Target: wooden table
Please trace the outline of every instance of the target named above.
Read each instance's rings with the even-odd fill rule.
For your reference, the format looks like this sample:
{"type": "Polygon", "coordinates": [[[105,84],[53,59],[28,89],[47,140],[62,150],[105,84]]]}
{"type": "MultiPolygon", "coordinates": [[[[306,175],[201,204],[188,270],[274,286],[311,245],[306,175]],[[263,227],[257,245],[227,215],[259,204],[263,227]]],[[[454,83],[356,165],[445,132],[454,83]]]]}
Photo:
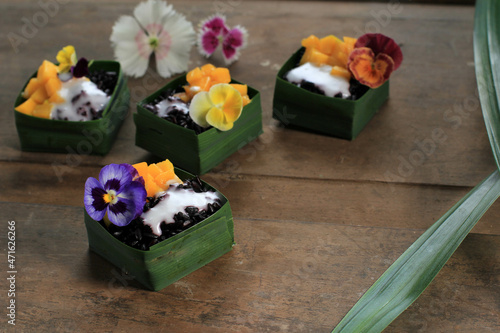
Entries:
{"type": "MultiPolygon", "coordinates": [[[[472,40],[474,7],[469,6],[397,5],[361,3],[293,1],[170,1],[195,24],[216,10],[214,5],[224,3],[229,24],[241,24],[249,29],[250,41],[240,60],[230,67],[233,77],[261,90],[265,134],[201,178],[214,184],[229,198],[233,211],[237,246],[229,253],[161,291],[145,291],[121,271],[89,251],[83,219],[83,193],[85,178],[97,175],[101,167],[110,163],[157,162],[155,157],[134,145],[133,105],[110,153],[104,157],[21,152],[14,122],[13,106],[16,94],[43,59],[55,60],[56,51],[68,44],[75,45],[79,56],[110,60],[113,56],[109,41],[112,24],[121,15],[130,15],[137,1],[75,1],[59,5],[54,15],[14,51],[7,38],[11,32],[21,35],[23,26],[42,11],[37,2],[6,0],[0,4],[0,86],[3,111],[0,115],[0,235],[2,254],[0,287],[2,298],[1,330],[14,331],[7,323],[7,221],[16,221],[16,330],[34,332],[146,331],[163,332],[330,332],[373,282],[433,223],[473,187],[495,169],[477,95],[472,40]],[[298,48],[301,39],[310,35],[358,36],[367,30],[385,32],[401,44],[405,58],[402,66],[391,78],[391,97],[361,134],[352,142],[325,136],[281,128],[271,117],[274,83],[278,67],[298,48]]],[[[422,296],[385,331],[390,332],[498,332],[500,328],[500,203],[496,203],[485,215],[422,296]]],[[[150,70],[143,78],[129,80],[133,104],[167,83],[150,70]]],[[[192,50],[190,69],[207,61],[192,50]]]]}

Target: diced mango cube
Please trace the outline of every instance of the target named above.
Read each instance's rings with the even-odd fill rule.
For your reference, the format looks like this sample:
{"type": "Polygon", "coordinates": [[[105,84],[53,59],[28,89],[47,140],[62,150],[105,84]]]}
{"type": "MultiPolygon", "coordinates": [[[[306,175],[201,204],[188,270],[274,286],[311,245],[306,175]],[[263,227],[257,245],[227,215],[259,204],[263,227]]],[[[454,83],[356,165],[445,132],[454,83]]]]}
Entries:
{"type": "Polygon", "coordinates": [[[349,54],[354,48],[354,46],[358,39],[344,36],[343,38],[344,44],[346,48],[347,53],[349,54]]]}
{"type": "Polygon", "coordinates": [[[56,93],[49,97],[48,101],[51,103],[56,104],[64,103],[65,101],[65,99],[61,97],[58,93],[56,93]]]}
{"type": "Polygon", "coordinates": [[[304,65],[302,64],[309,62],[309,60],[310,60],[313,48],[306,48],[306,49],[301,59],[300,64],[300,65],[304,65]]]}
{"type": "Polygon", "coordinates": [[[232,87],[239,91],[242,96],[247,95],[248,93],[248,86],[244,84],[230,84],[232,87]]]}
{"type": "Polygon", "coordinates": [[[210,64],[206,64],[201,67],[201,71],[202,71],[204,75],[209,75],[213,72],[212,71],[216,69],[216,67],[214,65],[210,64]]]}
{"type": "Polygon", "coordinates": [[[167,189],[169,185],[173,182],[175,182],[177,176],[175,174],[174,170],[172,169],[173,170],[165,171],[156,176],[155,179],[156,184],[164,189],[167,189]]]}
{"type": "Polygon", "coordinates": [[[187,82],[192,85],[193,85],[193,83],[199,80],[204,76],[202,70],[198,67],[197,67],[187,73],[186,78],[187,82]]]}
{"type": "Polygon", "coordinates": [[[29,115],[32,115],[34,109],[37,105],[37,104],[34,100],[30,99],[27,99],[27,100],[15,108],[16,111],[29,115]]]}
{"type": "Polygon", "coordinates": [[[344,62],[341,58],[340,60],[337,53],[336,55],[335,55],[328,57],[327,64],[333,67],[334,66],[341,66],[346,67],[346,62],[344,62]]]}
{"type": "Polygon", "coordinates": [[[154,164],[150,164],[148,167],[148,173],[154,178],[161,173],[162,173],[162,170],[157,166],[159,165],[154,164]]]}
{"type": "Polygon", "coordinates": [[[145,177],[148,173],[148,166],[146,162],[142,162],[138,163],[131,165],[136,169],[139,174],[139,176],[145,177]]]}
{"type": "Polygon", "coordinates": [[[242,95],[242,102],[243,106],[245,106],[251,102],[251,100],[248,95],[244,95],[243,97],[242,95]]]}
{"type": "Polygon", "coordinates": [[[168,171],[172,171],[174,170],[174,166],[173,165],[169,160],[167,160],[157,163],[156,164],[163,172],[168,171]]]}
{"type": "Polygon", "coordinates": [[[154,197],[156,193],[163,191],[165,189],[163,189],[156,184],[154,177],[150,174],[146,174],[145,179],[145,186],[148,198],[149,197],[154,197]]]}
{"type": "Polygon", "coordinates": [[[319,38],[314,35],[312,35],[302,40],[302,46],[308,48],[315,48],[319,46],[319,38]]]}
{"type": "Polygon", "coordinates": [[[42,104],[37,105],[34,109],[32,114],[33,116],[47,119],[50,119],[51,112],[53,107],[53,105],[47,101],[42,104]]]}
{"type": "Polygon", "coordinates": [[[193,83],[192,86],[196,86],[200,88],[198,89],[201,91],[209,91],[210,88],[212,84],[211,83],[211,78],[208,76],[204,76],[206,77],[203,77],[199,80],[193,83]]]}
{"type": "Polygon", "coordinates": [[[310,62],[318,66],[326,64],[328,62],[329,56],[316,49],[312,49],[310,56],[309,61],[310,62]]]}
{"type": "Polygon", "coordinates": [[[26,98],[27,100],[40,86],[40,84],[37,78],[31,78],[24,91],[22,95],[22,97],[26,98]]]}
{"type": "Polygon", "coordinates": [[[350,72],[344,67],[337,66],[333,66],[331,71],[330,74],[334,76],[338,76],[346,78],[348,80],[350,80],[351,76],[350,72]]]}
{"type": "Polygon", "coordinates": [[[45,87],[46,92],[49,97],[52,96],[58,92],[61,88],[62,84],[61,80],[57,77],[53,77],[55,78],[51,78],[46,82],[45,87]]]}
{"type": "Polygon", "coordinates": [[[212,71],[210,75],[211,78],[213,82],[213,84],[222,83],[230,83],[231,79],[229,69],[225,68],[220,67],[222,68],[217,68],[212,71]]]}
{"type": "Polygon", "coordinates": [[[49,61],[45,60],[44,60],[42,64],[39,68],[37,74],[38,81],[42,84],[44,84],[51,78],[57,77],[58,70],[56,65],[49,61]]]}
{"type": "Polygon", "coordinates": [[[174,96],[179,98],[184,102],[186,103],[189,102],[190,99],[186,92],[180,92],[182,93],[178,93],[174,94],[174,96]]]}
{"type": "Polygon", "coordinates": [[[339,47],[342,43],[342,41],[336,37],[332,35],[330,35],[323,38],[319,41],[319,45],[318,49],[323,53],[328,55],[332,55],[339,47]]]}
{"type": "Polygon", "coordinates": [[[44,86],[40,86],[31,96],[30,98],[38,104],[42,104],[49,96],[48,96],[44,86]]]}

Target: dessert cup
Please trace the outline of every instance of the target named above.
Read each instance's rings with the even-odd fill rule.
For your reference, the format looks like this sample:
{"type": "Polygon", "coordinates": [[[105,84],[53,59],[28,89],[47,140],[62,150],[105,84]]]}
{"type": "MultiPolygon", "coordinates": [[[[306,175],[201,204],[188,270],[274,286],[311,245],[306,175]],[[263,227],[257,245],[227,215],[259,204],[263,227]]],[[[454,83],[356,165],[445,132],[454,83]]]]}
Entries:
{"type": "MultiPolygon", "coordinates": [[[[127,273],[147,289],[156,291],[160,290],[219,257],[231,250],[234,244],[233,218],[228,200],[219,192],[222,203],[221,208],[204,220],[172,237],[152,246],[149,250],[145,251],[130,247],[117,239],[97,221],[93,220],[84,209],[84,218],[87,231],[90,250],[94,252],[127,273]]],[[[175,173],[183,180],[194,176],[176,168],[175,173]]],[[[202,182],[207,187],[214,190],[208,183],[202,182]]]]}
{"type": "MultiPolygon", "coordinates": [[[[235,152],[258,137],[262,132],[262,112],[259,92],[251,87],[248,87],[248,93],[252,102],[245,106],[239,119],[234,123],[234,127],[227,131],[221,131],[215,128],[211,128],[203,133],[197,134],[192,130],[183,127],[161,118],[144,108],[144,105],[155,100],[162,92],[169,89],[174,90],[188,83],[184,74],[171,82],[142,101],[137,104],[137,111],[134,115],[134,121],[136,125],[136,145],[163,159],[167,158],[175,165],[194,174],[203,174],[209,171],[235,152]]],[[[234,80],[230,83],[240,83],[234,80]]]]}
{"type": "MultiPolygon", "coordinates": [[[[43,152],[106,155],[111,148],[120,127],[128,111],[130,95],[125,78],[117,61],[94,61],[89,68],[90,72],[98,70],[103,70],[118,73],[117,84],[103,113],[103,117],[95,120],[78,122],[74,121],[58,120],[39,118],[14,111],[17,130],[21,145],[21,150],[26,151],[43,152]]],[[[26,100],[21,95],[28,84],[29,78],[15,101],[15,108],[26,100]]],[[[36,71],[30,78],[36,77],[36,71]]]]}
{"type": "Polygon", "coordinates": [[[291,56],[277,73],[273,104],[273,118],[278,120],[285,125],[311,130],[319,133],[346,139],[354,140],[388,98],[389,94],[389,80],[376,89],[370,89],[357,100],[349,100],[317,94],[301,88],[289,82],[283,78],[288,71],[295,67],[304,51],[303,47],[291,56]]]}

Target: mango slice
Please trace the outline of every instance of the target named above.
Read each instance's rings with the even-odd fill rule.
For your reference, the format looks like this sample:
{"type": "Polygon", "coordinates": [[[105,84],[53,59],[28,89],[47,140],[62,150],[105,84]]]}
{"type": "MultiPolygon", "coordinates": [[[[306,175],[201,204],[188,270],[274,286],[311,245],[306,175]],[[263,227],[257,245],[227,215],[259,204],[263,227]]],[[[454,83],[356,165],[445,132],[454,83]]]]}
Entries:
{"type": "Polygon", "coordinates": [[[48,119],[50,119],[51,112],[53,107],[53,105],[47,101],[46,100],[43,104],[39,104],[35,106],[34,110],[32,115],[38,117],[48,119]]]}
{"type": "Polygon", "coordinates": [[[162,170],[155,164],[150,164],[148,167],[148,173],[154,178],[162,172],[162,170]]]}
{"type": "Polygon", "coordinates": [[[202,71],[204,75],[209,75],[213,72],[212,71],[216,69],[216,67],[214,65],[210,64],[206,64],[201,67],[201,71],[202,71]]]}
{"type": "Polygon", "coordinates": [[[248,94],[248,86],[244,84],[230,84],[232,87],[239,91],[242,96],[248,94]]]}
{"type": "Polygon", "coordinates": [[[55,78],[51,78],[46,82],[45,87],[46,92],[49,97],[54,95],[55,94],[60,90],[62,86],[62,82],[61,81],[58,77],[53,77],[55,78]]]}
{"type": "Polygon", "coordinates": [[[65,102],[65,99],[61,97],[58,93],[56,93],[51,96],[50,96],[48,100],[50,103],[57,104],[65,102]]]}
{"type": "Polygon", "coordinates": [[[147,174],[145,178],[145,186],[148,198],[149,197],[153,197],[157,194],[156,193],[162,192],[163,190],[155,181],[155,180],[151,174],[147,174]]]}
{"type": "Polygon", "coordinates": [[[320,51],[316,49],[312,49],[310,53],[310,54],[308,62],[310,62],[318,66],[320,66],[327,63],[329,58],[327,54],[323,53],[320,51]]]}
{"type": "Polygon", "coordinates": [[[168,160],[155,164],[153,163],[149,165],[145,162],[143,162],[132,165],[143,178],[145,183],[146,192],[148,197],[153,197],[158,193],[167,190],[170,185],[174,183],[182,183],[175,173],[173,164],[168,160]]]}
{"type": "Polygon", "coordinates": [[[42,64],[39,68],[37,74],[38,81],[42,84],[44,84],[51,78],[57,77],[57,66],[51,62],[46,60],[44,60],[42,64]]]}
{"type": "Polygon", "coordinates": [[[244,95],[243,97],[242,95],[242,102],[243,106],[245,106],[251,102],[251,101],[248,95],[244,95]]]}
{"type": "Polygon", "coordinates": [[[174,171],[173,169],[171,170],[165,171],[155,177],[155,180],[156,184],[163,184],[163,186],[161,185],[158,186],[162,187],[166,187],[165,190],[169,187],[164,185],[170,185],[171,181],[174,180],[175,180],[176,176],[174,171]]]}
{"type": "Polygon", "coordinates": [[[182,92],[180,93],[173,94],[175,95],[173,96],[180,98],[183,102],[187,103],[190,99],[190,97],[186,94],[188,93],[182,92]]]}
{"type": "Polygon", "coordinates": [[[302,40],[302,46],[308,48],[317,48],[319,45],[319,38],[314,35],[309,36],[309,37],[302,40]]]}
{"type": "Polygon", "coordinates": [[[228,69],[226,68],[216,68],[210,73],[210,77],[214,83],[214,84],[221,83],[229,83],[231,80],[230,74],[228,69]]]}
{"type": "Polygon", "coordinates": [[[146,175],[148,172],[148,164],[145,162],[141,162],[139,163],[133,164],[132,166],[136,169],[140,176],[146,175]]]}
{"type": "Polygon", "coordinates": [[[33,94],[31,94],[30,98],[38,104],[42,104],[49,96],[48,96],[44,86],[40,86],[33,94]]]}
{"type": "Polygon", "coordinates": [[[23,97],[27,99],[24,103],[14,109],[18,111],[33,116],[49,119],[54,103],[61,103],[65,101],[58,93],[61,88],[62,84],[58,76],[57,66],[50,61],[44,60],[38,70],[36,78],[31,78],[22,94],[23,97]]]}
{"type": "Polygon", "coordinates": [[[318,50],[323,53],[329,55],[333,55],[334,53],[340,46],[340,45],[344,43],[339,39],[333,35],[329,35],[321,39],[319,42],[318,50]]]}
{"type": "Polygon", "coordinates": [[[15,108],[16,111],[23,113],[27,115],[32,115],[34,109],[37,105],[37,103],[31,99],[27,99],[27,100],[15,108]]]}
{"type": "Polygon", "coordinates": [[[173,165],[169,160],[167,160],[157,163],[156,164],[157,167],[161,169],[160,170],[164,172],[167,171],[172,171],[174,170],[174,166],[173,165]]]}
{"type": "Polygon", "coordinates": [[[206,76],[204,77],[198,81],[197,81],[195,85],[199,87],[201,91],[208,91],[213,84],[212,80],[210,76],[206,76]]]}
{"type": "Polygon", "coordinates": [[[196,82],[200,80],[204,75],[204,74],[201,69],[197,67],[197,68],[194,69],[187,73],[186,78],[187,82],[191,85],[194,85],[194,82],[196,82]]]}
{"type": "Polygon", "coordinates": [[[346,78],[348,80],[350,80],[351,76],[350,72],[345,68],[343,67],[337,66],[333,66],[332,70],[331,70],[330,74],[334,76],[338,76],[346,78]]]}
{"type": "Polygon", "coordinates": [[[22,97],[26,98],[27,100],[41,85],[37,78],[31,78],[24,91],[22,95],[22,97]]]}

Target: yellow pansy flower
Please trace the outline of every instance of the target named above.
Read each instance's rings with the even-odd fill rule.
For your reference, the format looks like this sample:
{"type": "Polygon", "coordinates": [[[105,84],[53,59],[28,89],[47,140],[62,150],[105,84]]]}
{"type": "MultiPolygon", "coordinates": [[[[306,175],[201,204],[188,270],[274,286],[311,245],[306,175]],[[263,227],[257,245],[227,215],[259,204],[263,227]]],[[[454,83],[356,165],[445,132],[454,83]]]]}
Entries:
{"type": "Polygon", "coordinates": [[[226,131],[231,129],[235,121],[240,117],[243,107],[243,102],[242,97],[239,91],[230,85],[222,83],[220,84],[213,85],[208,92],[200,92],[194,96],[190,104],[189,113],[194,122],[203,127],[207,127],[210,125],[222,131],[226,131]]]}
{"type": "Polygon", "coordinates": [[[75,66],[77,62],[77,58],[76,54],[75,49],[72,45],[68,45],[58,52],[56,58],[59,63],[58,70],[59,73],[69,72],[70,71],[72,66],[75,66]]]}

